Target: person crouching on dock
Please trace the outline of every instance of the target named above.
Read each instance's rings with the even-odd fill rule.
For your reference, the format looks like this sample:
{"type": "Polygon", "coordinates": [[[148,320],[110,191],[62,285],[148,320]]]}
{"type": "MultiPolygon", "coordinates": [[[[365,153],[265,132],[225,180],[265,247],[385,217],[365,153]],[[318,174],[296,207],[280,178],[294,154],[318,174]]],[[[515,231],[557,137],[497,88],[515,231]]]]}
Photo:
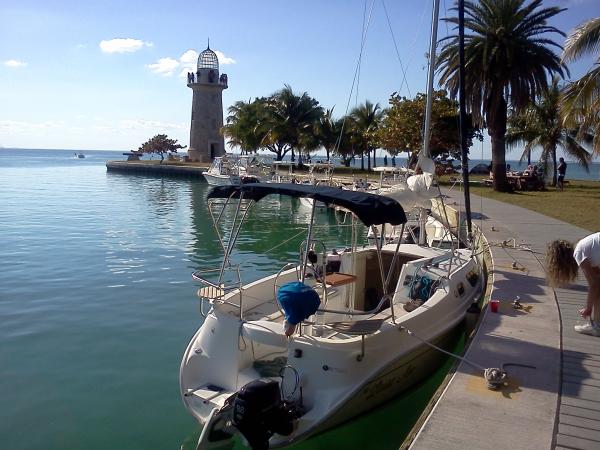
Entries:
{"type": "Polygon", "coordinates": [[[575,331],[584,334],[600,337],[600,231],[582,239],[573,247],[572,243],[562,240],[555,240],[549,244],[546,259],[546,273],[549,284],[553,287],[559,287],[574,281],[577,276],[578,269],[581,268],[589,286],[587,297],[586,306],[578,311],[583,318],[590,317],[590,324],[575,325],[575,331]]]}

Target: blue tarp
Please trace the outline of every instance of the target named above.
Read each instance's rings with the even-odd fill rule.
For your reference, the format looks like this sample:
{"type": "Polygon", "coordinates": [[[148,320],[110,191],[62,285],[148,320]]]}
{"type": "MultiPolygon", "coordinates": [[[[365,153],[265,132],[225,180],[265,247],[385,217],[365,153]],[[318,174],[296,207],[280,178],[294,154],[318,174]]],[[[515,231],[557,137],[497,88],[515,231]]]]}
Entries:
{"type": "Polygon", "coordinates": [[[281,286],[277,293],[277,299],[285,313],[285,320],[290,324],[295,325],[306,319],[317,311],[320,304],[320,299],[318,293],[312,288],[301,282],[290,282],[281,286]]]}

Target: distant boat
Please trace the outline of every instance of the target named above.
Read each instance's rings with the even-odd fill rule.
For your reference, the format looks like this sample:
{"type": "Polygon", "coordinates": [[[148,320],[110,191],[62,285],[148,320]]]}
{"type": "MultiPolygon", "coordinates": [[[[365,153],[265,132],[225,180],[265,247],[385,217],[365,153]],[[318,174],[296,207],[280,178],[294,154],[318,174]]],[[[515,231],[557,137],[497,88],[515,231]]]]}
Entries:
{"type": "Polygon", "coordinates": [[[238,185],[250,183],[256,183],[262,181],[256,173],[250,173],[259,167],[253,165],[254,157],[249,157],[245,156],[235,157],[230,155],[226,155],[222,157],[215,157],[210,169],[202,174],[210,185],[216,186],[221,185],[238,185]]]}
{"type": "Polygon", "coordinates": [[[75,153],[75,157],[79,159],[81,159],[85,158],[85,155],[82,153],[75,153]]]}

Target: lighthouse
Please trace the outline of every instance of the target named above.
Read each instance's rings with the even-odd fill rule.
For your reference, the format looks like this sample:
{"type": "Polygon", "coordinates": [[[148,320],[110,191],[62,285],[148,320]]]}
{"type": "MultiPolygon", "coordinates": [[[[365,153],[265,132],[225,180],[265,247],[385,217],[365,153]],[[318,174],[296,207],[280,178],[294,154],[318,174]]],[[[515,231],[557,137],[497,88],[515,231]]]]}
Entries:
{"type": "Polygon", "coordinates": [[[211,162],[215,157],[225,155],[224,139],[220,131],[223,125],[222,91],[228,87],[226,74],[219,74],[219,64],[217,55],[208,47],[199,54],[196,73],[188,73],[188,86],[193,92],[190,133],[190,141],[188,153],[190,161],[205,162],[211,162]]]}

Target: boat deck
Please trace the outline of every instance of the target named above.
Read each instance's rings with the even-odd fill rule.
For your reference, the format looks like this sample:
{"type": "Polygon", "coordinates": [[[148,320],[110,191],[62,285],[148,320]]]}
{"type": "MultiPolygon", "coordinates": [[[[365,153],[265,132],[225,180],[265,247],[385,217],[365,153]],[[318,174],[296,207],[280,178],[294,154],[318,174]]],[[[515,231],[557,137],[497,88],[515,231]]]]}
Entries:
{"type": "MultiPolygon", "coordinates": [[[[504,367],[509,375],[508,385],[497,393],[488,389],[480,373],[463,362],[418,433],[410,448],[414,450],[460,448],[496,449],[500,448],[527,449],[567,448],[572,449],[600,449],[600,338],[577,334],[572,327],[580,321],[577,310],[584,305],[587,287],[581,273],[578,282],[565,289],[553,289],[547,286],[544,279],[543,262],[548,242],[558,238],[576,241],[590,233],[585,230],[519,207],[473,196],[472,207],[481,218],[473,222],[481,228],[488,240],[493,258],[493,298],[501,301],[498,314],[485,309],[481,326],[466,355],[468,359],[484,367],[499,367],[506,363],[532,365],[535,369],[514,365],[504,367]],[[512,304],[517,295],[523,309],[515,309],[512,304]]],[[[456,208],[460,205],[459,194],[451,192],[447,204],[456,208]]]]}
{"type": "MultiPolygon", "coordinates": [[[[253,321],[264,320],[283,324],[283,315],[274,299],[272,299],[244,312],[244,319],[247,321],[253,321]]],[[[353,338],[356,333],[346,333],[340,328],[333,327],[326,323],[323,329],[322,337],[334,337],[338,339],[346,339],[353,338]]],[[[372,315],[359,316],[359,322],[372,321],[378,321],[382,322],[391,318],[391,313],[389,307],[382,309],[379,313],[372,315]]],[[[408,313],[404,309],[402,303],[394,305],[394,312],[396,319],[408,313]]],[[[362,334],[370,334],[371,330],[362,334]]]]}

